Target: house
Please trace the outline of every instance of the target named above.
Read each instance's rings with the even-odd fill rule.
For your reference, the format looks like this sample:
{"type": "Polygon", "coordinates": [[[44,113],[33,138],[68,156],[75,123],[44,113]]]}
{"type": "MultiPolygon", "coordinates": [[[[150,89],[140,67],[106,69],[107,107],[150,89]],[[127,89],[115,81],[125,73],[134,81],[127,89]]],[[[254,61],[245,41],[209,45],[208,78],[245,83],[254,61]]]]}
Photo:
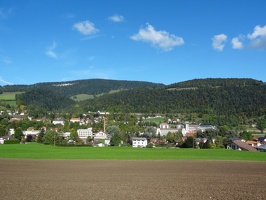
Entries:
{"type": "Polygon", "coordinates": [[[165,123],[161,123],[160,125],[160,129],[169,129],[169,124],[165,123]]]}
{"type": "Polygon", "coordinates": [[[70,122],[74,123],[78,122],[76,123],[80,123],[81,119],[80,121],[80,118],[72,118],[71,117],[70,122]]]}
{"type": "Polygon", "coordinates": [[[70,134],[72,133],[69,132],[63,132],[58,134],[60,135],[64,138],[70,138],[70,134]]]}
{"type": "Polygon", "coordinates": [[[89,129],[79,129],[77,130],[78,136],[80,139],[87,139],[90,135],[91,139],[93,137],[92,128],[87,128],[89,129]]]}
{"type": "Polygon", "coordinates": [[[237,139],[234,138],[229,140],[231,142],[227,145],[227,149],[239,150],[250,151],[255,151],[253,152],[257,151],[256,148],[253,147],[242,140],[241,139],[237,139]]]}
{"type": "Polygon", "coordinates": [[[36,136],[42,131],[40,130],[34,130],[34,128],[33,127],[29,127],[26,131],[23,131],[23,135],[28,136],[29,135],[36,136]]]}
{"type": "Polygon", "coordinates": [[[258,143],[259,142],[249,140],[245,142],[247,143],[247,144],[255,148],[257,147],[258,143]]]}
{"type": "Polygon", "coordinates": [[[143,148],[147,146],[147,138],[139,137],[133,137],[132,140],[132,147],[136,147],[134,148],[138,147],[142,147],[143,148]]]}
{"type": "Polygon", "coordinates": [[[98,132],[100,133],[96,133],[94,136],[94,140],[96,140],[107,139],[107,135],[103,132],[98,132]]]}
{"type": "Polygon", "coordinates": [[[54,120],[52,123],[55,125],[59,124],[64,125],[65,119],[56,119],[58,120],[54,120]]]}
{"type": "Polygon", "coordinates": [[[257,147],[258,151],[262,152],[266,152],[266,144],[262,144],[264,145],[261,145],[257,147]]]}

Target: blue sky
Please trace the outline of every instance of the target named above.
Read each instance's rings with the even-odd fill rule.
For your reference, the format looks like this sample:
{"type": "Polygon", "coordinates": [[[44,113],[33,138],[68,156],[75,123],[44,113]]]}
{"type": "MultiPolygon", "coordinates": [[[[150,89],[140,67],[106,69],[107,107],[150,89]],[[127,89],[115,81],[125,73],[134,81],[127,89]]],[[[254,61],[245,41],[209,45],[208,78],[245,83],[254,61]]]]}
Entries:
{"type": "Polygon", "coordinates": [[[260,0],[160,0],[94,0],[0,0],[0,85],[17,84],[30,84],[42,82],[56,82],[96,78],[145,81],[168,84],[199,78],[252,78],[266,82],[266,0],[260,0]]]}

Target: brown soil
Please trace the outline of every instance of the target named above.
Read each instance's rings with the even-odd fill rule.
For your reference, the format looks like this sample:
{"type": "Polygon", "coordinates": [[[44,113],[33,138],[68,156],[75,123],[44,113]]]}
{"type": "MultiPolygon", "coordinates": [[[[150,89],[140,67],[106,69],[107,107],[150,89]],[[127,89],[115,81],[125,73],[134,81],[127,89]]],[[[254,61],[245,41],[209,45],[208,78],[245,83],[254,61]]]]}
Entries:
{"type": "Polygon", "coordinates": [[[224,161],[112,161],[106,160],[102,161],[88,160],[31,160],[9,159],[0,159],[0,199],[12,200],[65,199],[104,199],[108,200],[127,199],[216,199],[266,199],[266,162],[246,162],[224,161]]]}

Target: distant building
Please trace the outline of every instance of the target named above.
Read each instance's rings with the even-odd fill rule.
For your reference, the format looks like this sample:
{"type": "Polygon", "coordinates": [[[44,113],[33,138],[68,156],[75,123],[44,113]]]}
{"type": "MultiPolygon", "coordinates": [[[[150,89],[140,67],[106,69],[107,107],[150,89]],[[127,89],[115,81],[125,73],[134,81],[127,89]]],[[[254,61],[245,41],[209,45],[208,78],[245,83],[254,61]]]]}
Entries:
{"type": "Polygon", "coordinates": [[[70,122],[74,123],[78,122],[76,123],[79,123],[81,122],[80,118],[72,118],[71,117],[70,122]]]}
{"type": "Polygon", "coordinates": [[[143,148],[147,146],[147,138],[137,137],[133,137],[132,140],[132,147],[136,147],[134,148],[138,147],[142,147],[143,148]]]}
{"type": "Polygon", "coordinates": [[[64,125],[64,123],[65,119],[56,119],[58,120],[54,120],[52,123],[55,125],[59,125],[58,124],[64,125]]]}
{"type": "Polygon", "coordinates": [[[90,135],[90,137],[94,137],[93,136],[92,128],[87,128],[89,129],[79,129],[77,130],[78,136],[80,139],[87,139],[90,135]]]}

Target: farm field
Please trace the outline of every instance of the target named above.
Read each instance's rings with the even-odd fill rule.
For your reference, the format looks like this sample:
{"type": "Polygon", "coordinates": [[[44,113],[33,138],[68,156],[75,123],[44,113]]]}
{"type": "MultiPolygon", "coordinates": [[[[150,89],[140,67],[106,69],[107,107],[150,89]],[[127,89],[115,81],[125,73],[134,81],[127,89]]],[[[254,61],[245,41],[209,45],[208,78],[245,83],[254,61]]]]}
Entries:
{"type": "Polygon", "coordinates": [[[179,199],[183,200],[194,199],[219,199],[223,200],[240,199],[254,199],[261,200],[266,199],[265,189],[266,181],[266,162],[221,161],[203,161],[151,160],[153,161],[127,160],[41,160],[19,159],[6,159],[0,158],[1,178],[0,187],[1,195],[1,199],[6,200],[10,199],[15,200],[25,199],[29,200],[44,199],[70,200],[73,199],[104,199],[108,200],[139,199],[179,199]]]}
{"type": "Polygon", "coordinates": [[[168,148],[170,149],[155,148],[151,149],[147,148],[117,147],[61,147],[46,145],[41,144],[32,142],[34,143],[20,144],[10,144],[0,145],[0,158],[7,158],[30,159],[67,159],[100,160],[213,160],[258,161],[266,161],[266,154],[262,152],[256,152],[238,151],[222,149],[217,149],[213,150],[209,149],[182,149],[168,148]]]}

